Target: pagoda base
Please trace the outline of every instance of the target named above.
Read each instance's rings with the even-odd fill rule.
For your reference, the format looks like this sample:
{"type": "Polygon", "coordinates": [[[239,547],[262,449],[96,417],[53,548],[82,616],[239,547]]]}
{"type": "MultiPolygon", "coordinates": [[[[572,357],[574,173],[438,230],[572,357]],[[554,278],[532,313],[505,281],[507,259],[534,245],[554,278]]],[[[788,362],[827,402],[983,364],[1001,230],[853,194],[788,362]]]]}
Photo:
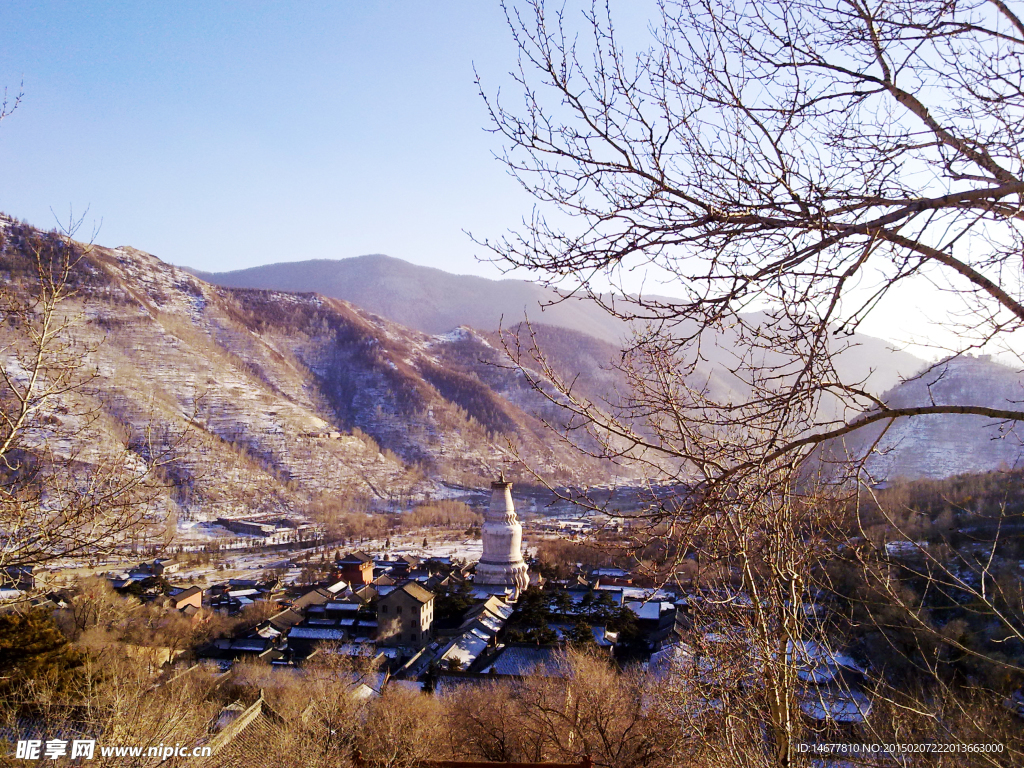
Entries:
{"type": "Polygon", "coordinates": [[[517,593],[525,590],[529,585],[528,565],[521,561],[517,563],[493,564],[481,562],[477,565],[473,580],[474,584],[514,587],[517,593]]]}

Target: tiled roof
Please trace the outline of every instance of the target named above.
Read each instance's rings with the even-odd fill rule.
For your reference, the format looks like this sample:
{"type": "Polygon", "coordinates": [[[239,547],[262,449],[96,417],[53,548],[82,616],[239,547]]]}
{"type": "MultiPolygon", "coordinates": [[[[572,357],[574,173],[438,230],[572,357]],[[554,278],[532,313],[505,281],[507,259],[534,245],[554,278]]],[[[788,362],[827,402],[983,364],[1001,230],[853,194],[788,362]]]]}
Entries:
{"type": "Polygon", "coordinates": [[[324,604],[333,598],[332,594],[322,589],[315,589],[304,594],[293,603],[294,608],[299,609],[316,604],[324,604]]]}
{"type": "Polygon", "coordinates": [[[361,551],[356,551],[345,555],[339,562],[344,563],[373,563],[373,558],[361,551]]]}
{"type": "Polygon", "coordinates": [[[626,606],[639,618],[645,620],[658,620],[663,612],[676,608],[673,603],[661,602],[631,602],[626,606]]]}
{"type": "Polygon", "coordinates": [[[358,611],[361,605],[357,603],[351,603],[340,601],[333,601],[326,604],[324,608],[328,611],[349,612],[358,611]]]}
{"type": "Polygon", "coordinates": [[[558,649],[553,646],[544,646],[510,645],[501,650],[487,671],[492,671],[495,675],[524,676],[538,673],[546,676],[563,677],[558,661],[558,649]]]}
{"type": "Polygon", "coordinates": [[[421,603],[426,603],[434,598],[434,594],[418,584],[414,582],[409,582],[400,589],[421,603]]]}
{"type": "Polygon", "coordinates": [[[290,640],[341,640],[345,639],[346,634],[344,630],[339,628],[319,627],[310,627],[293,627],[288,636],[290,640]]]}
{"type": "Polygon", "coordinates": [[[301,613],[292,609],[287,609],[275,615],[269,619],[270,624],[280,631],[293,626],[301,622],[304,619],[301,613]]]}
{"type": "Polygon", "coordinates": [[[230,646],[230,650],[235,651],[257,651],[261,652],[266,649],[267,645],[266,639],[260,636],[254,637],[245,637],[232,640],[230,646]]]}
{"type": "Polygon", "coordinates": [[[460,629],[467,630],[478,627],[489,634],[493,635],[498,633],[504,625],[505,621],[486,612],[482,612],[478,617],[469,619],[462,624],[460,629]]]}
{"type": "Polygon", "coordinates": [[[596,568],[591,573],[592,576],[601,576],[615,578],[622,578],[631,576],[630,572],[620,568],[596,568]]]}
{"type": "Polygon", "coordinates": [[[504,619],[508,619],[514,611],[514,608],[506,603],[496,596],[492,596],[484,603],[483,607],[488,611],[504,619]]]}
{"type": "Polygon", "coordinates": [[[210,741],[212,755],[205,764],[217,768],[251,768],[251,766],[264,764],[268,746],[279,743],[282,739],[281,718],[268,707],[261,696],[255,703],[239,714],[210,741]]]}
{"type": "Polygon", "coordinates": [[[378,591],[371,586],[367,585],[354,590],[354,594],[361,600],[365,602],[369,602],[378,597],[378,591]]]}
{"type": "Polygon", "coordinates": [[[454,639],[440,657],[441,661],[457,660],[463,668],[469,667],[486,648],[488,643],[487,639],[482,638],[471,632],[467,632],[454,639]]]}

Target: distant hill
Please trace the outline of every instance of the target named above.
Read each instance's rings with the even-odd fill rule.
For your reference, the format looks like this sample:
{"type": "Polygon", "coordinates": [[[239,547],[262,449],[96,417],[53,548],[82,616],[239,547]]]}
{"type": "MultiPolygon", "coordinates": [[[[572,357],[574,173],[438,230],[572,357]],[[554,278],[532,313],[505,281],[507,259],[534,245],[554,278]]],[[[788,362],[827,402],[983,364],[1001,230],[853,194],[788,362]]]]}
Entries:
{"type": "MultiPolygon", "coordinates": [[[[867,460],[866,468],[875,480],[933,478],[938,479],[956,475],[1024,467],[1024,436],[1006,425],[980,416],[958,415],[927,415],[896,420],[887,430],[879,424],[858,431],[846,437],[844,450],[853,456],[863,455],[877,440],[877,445],[867,460]]],[[[1017,409],[1024,398],[1024,374],[992,361],[989,357],[964,356],[940,363],[919,377],[896,386],[882,396],[882,400],[892,407],[909,407],[934,403],[938,405],[982,405],[997,408],[1017,409]]],[[[832,446],[840,456],[844,447],[832,446]]]]}
{"type": "MultiPolygon", "coordinates": [[[[315,260],[271,264],[237,271],[212,273],[188,270],[207,282],[227,287],[315,293],[346,301],[404,326],[432,334],[444,333],[462,325],[484,332],[519,327],[527,315],[532,323],[549,327],[544,336],[561,351],[568,351],[552,328],[559,327],[590,336],[599,341],[581,360],[588,361],[577,373],[595,369],[590,363],[607,364],[630,331],[626,323],[613,317],[592,302],[573,298],[554,304],[559,298],[553,289],[520,280],[493,280],[476,276],[456,275],[382,255],[368,255],[340,260],[315,260]]],[[[879,394],[921,369],[925,362],[908,353],[894,350],[891,342],[858,334],[836,363],[841,374],[852,382],[870,375],[865,387],[879,394]]],[[[727,329],[701,347],[705,361],[699,371],[719,397],[742,396],[742,384],[726,372],[735,365],[735,339],[727,329]]],[[[600,374],[601,384],[611,384],[614,377],[600,374]]],[[[586,346],[581,339],[574,339],[573,347],[586,346]]],[[[601,394],[591,385],[589,395],[601,394]]]]}
{"type": "Polygon", "coordinates": [[[457,275],[383,255],[367,255],[341,260],[315,260],[270,264],[232,272],[212,273],[188,270],[205,281],[227,287],[315,293],[347,301],[399,324],[431,334],[443,333],[462,325],[485,331],[521,323],[527,315],[532,321],[579,331],[612,343],[618,342],[627,330],[625,324],[588,302],[571,299],[547,306],[560,298],[554,291],[536,284],[514,279],[494,280],[475,276],[457,275]]]}

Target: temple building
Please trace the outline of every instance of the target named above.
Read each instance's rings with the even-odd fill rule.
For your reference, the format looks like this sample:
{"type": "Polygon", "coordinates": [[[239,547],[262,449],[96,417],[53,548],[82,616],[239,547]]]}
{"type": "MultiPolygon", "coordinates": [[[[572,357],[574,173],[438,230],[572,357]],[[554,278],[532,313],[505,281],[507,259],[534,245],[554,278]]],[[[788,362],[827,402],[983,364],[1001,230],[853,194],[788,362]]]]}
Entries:
{"type": "Polygon", "coordinates": [[[482,532],[483,553],[475,572],[474,583],[483,586],[500,586],[512,589],[514,599],[529,586],[528,567],[522,556],[522,528],[518,520],[511,494],[512,483],[506,481],[503,475],[492,484],[492,495],[489,508],[486,512],[482,532]]]}

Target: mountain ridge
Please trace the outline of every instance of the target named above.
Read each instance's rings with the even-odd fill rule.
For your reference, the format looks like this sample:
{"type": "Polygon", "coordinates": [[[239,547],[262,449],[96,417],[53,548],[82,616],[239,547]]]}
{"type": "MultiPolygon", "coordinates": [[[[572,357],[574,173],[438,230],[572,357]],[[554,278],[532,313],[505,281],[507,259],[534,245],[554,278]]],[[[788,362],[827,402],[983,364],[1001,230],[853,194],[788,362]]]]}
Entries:
{"type": "MultiPolygon", "coordinates": [[[[216,283],[313,290],[339,297],[396,321],[400,318],[435,332],[462,325],[493,332],[500,324],[512,329],[521,325],[521,320],[514,320],[514,309],[530,311],[529,300],[538,310],[542,304],[559,298],[551,289],[511,280],[493,280],[476,276],[455,276],[435,268],[413,265],[393,257],[378,254],[347,259],[286,262],[227,273],[202,273],[216,283]],[[517,290],[510,302],[502,292],[517,290]],[[465,297],[484,300],[473,306],[465,297]],[[456,306],[442,306],[445,297],[456,306]]],[[[980,418],[932,417],[920,420],[903,420],[888,432],[865,466],[878,477],[939,477],[1021,464],[1020,450],[1012,446],[1012,438],[992,440],[994,426],[980,418]],[[964,434],[970,447],[963,451],[964,434]]],[[[928,363],[896,348],[891,341],[857,334],[854,343],[835,358],[836,369],[844,380],[855,381],[868,376],[867,387],[888,401],[924,404],[930,396],[915,376],[930,369],[928,363]]],[[[581,349],[591,345],[610,360],[610,351],[629,331],[625,322],[609,317],[601,308],[571,299],[544,309],[543,324],[570,329],[595,340],[591,343],[575,343],[581,349]]],[[[1002,406],[1011,400],[1018,384],[1011,372],[989,367],[996,364],[981,358],[971,363],[957,363],[950,367],[952,376],[938,388],[945,393],[956,379],[961,402],[965,395],[964,372],[970,369],[979,391],[995,387],[989,394],[1002,406]]],[[[732,392],[742,396],[742,384],[727,373],[734,340],[727,329],[701,349],[705,358],[697,373],[709,382],[716,395],[726,400],[732,392]]],[[[555,356],[567,360],[590,359],[586,369],[594,374],[583,379],[591,399],[599,401],[602,393],[620,383],[589,355],[580,358],[570,351],[555,356]]],[[[849,439],[849,447],[866,451],[881,432],[867,429],[860,437],[849,439]]],[[[845,420],[856,416],[854,412],[838,410],[832,415],[845,420]]],[[[557,340],[557,334],[548,334],[549,343],[557,340]]]]}
{"type": "MultiPolygon", "coordinates": [[[[550,289],[518,281],[459,276],[381,256],[357,257],[354,266],[371,267],[353,287],[386,294],[399,306],[421,310],[417,321],[442,330],[434,333],[405,326],[372,307],[315,291],[291,292],[280,288],[228,287],[205,282],[200,275],[218,275],[177,268],[137,249],[92,246],[87,263],[96,277],[76,300],[86,322],[77,332],[83,344],[96,346],[94,363],[105,380],[99,403],[113,422],[144,430],[147,407],[174,429],[182,426],[185,413],[196,412],[200,441],[223,488],[210,487],[187,462],[173,469],[178,505],[188,515],[204,504],[223,513],[311,503],[324,494],[371,493],[390,486],[398,496],[436,493],[443,482],[484,483],[494,467],[512,463],[507,441],[512,440],[525,461],[557,483],[607,478],[613,470],[570,451],[543,423],[559,424],[566,414],[532,388],[508,362],[496,327],[472,327],[466,317],[484,306],[492,320],[527,298],[551,297],[550,289]],[[459,294],[462,285],[473,285],[473,303],[459,294]],[[408,296],[426,295],[425,309],[408,296]]],[[[607,339],[608,330],[625,326],[613,318],[603,326],[587,319],[603,311],[575,301],[548,308],[574,307],[567,320],[583,329],[546,322],[565,316],[555,313],[533,327],[560,377],[579,381],[592,403],[622,386],[612,363],[619,348],[607,339]]],[[[874,390],[891,392],[924,363],[878,339],[857,336],[853,347],[840,355],[836,365],[855,377],[875,367],[874,390]]],[[[727,371],[734,338],[726,330],[702,348],[707,360],[698,372],[726,394],[738,386],[727,371]]],[[[20,240],[32,229],[9,219],[0,223],[5,239],[0,271],[9,270],[20,240]]],[[[956,433],[944,428],[936,433],[932,456],[955,452],[956,433]]],[[[318,260],[304,264],[333,266],[340,262],[318,260]]],[[[274,265],[286,275],[295,262],[274,265]]],[[[298,288],[310,276],[300,270],[298,288]]]]}
{"type": "MultiPolygon", "coordinates": [[[[942,478],[1001,469],[1018,469],[1024,465],[1024,440],[1011,425],[982,416],[959,414],[931,414],[899,419],[888,425],[881,423],[863,428],[828,450],[839,455],[867,456],[863,467],[871,479],[889,481],[897,479],[942,478]]],[[[963,355],[938,362],[911,379],[899,384],[883,394],[880,399],[889,407],[900,408],[924,405],[960,405],[981,404],[1009,410],[1019,410],[1024,397],[1024,374],[986,355],[963,355]]]]}
{"type": "MultiPolygon", "coordinates": [[[[433,267],[425,267],[379,253],[337,260],[325,259],[275,263],[224,273],[189,271],[207,281],[228,287],[313,292],[343,300],[400,324],[431,334],[443,333],[463,325],[485,332],[519,326],[528,316],[532,323],[567,328],[620,348],[630,333],[630,326],[590,301],[575,297],[563,298],[551,288],[515,279],[496,280],[479,276],[454,275],[433,267]]],[[[857,334],[855,343],[837,357],[837,365],[844,377],[857,381],[870,367],[878,367],[867,386],[879,394],[924,367],[924,361],[898,349],[888,340],[857,334]]],[[[702,374],[716,381],[723,393],[738,384],[724,376],[733,342],[727,329],[707,349],[708,358],[702,374]]]]}
{"type": "Polygon", "coordinates": [[[579,299],[559,297],[553,290],[530,282],[511,278],[496,280],[474,275],[455,275],[433,267],[426,267],[382,254],[369,254],[340,260],[322,259],[276,263],[223,273],[187,270],[205,281],[231,288],[257,288],[318,293],[347,301],[402,325],[431,334],[443,333],[462,325],[486,331],[495,330],[500,324],[511,325],[526,319],[568,328],[609,341],[618,342],[628,331],[626,324],[579,299]],[[450,307],[453,297],[458,297],[458,307],[450,307]]]}

